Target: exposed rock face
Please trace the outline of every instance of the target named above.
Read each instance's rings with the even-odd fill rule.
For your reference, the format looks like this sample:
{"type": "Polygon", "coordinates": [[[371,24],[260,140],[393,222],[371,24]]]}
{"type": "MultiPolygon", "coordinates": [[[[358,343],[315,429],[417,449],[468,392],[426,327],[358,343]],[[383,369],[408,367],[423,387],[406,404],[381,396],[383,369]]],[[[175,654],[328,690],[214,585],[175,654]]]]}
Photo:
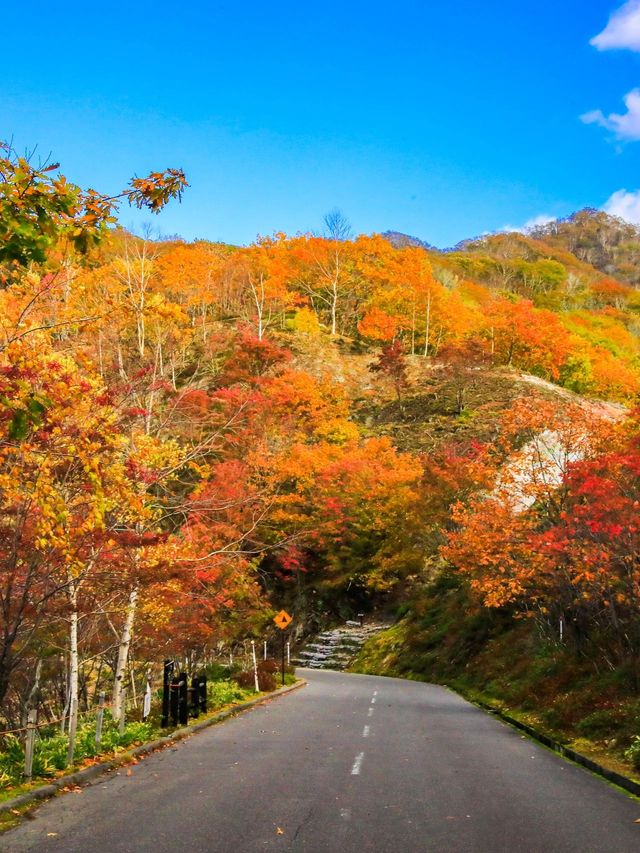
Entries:
{"type": "Polygon", "coordinates": [[[301,667],[342,670],[347,668],[351,661],[355,658],[364,642],[374,634],[385,629],[388,625],[376,623],[368,623],[362,626],[356,622],[348,621],[345,626],[332,629],[319,635],[314,642],[307,644],[294,662],[301,667]]]}

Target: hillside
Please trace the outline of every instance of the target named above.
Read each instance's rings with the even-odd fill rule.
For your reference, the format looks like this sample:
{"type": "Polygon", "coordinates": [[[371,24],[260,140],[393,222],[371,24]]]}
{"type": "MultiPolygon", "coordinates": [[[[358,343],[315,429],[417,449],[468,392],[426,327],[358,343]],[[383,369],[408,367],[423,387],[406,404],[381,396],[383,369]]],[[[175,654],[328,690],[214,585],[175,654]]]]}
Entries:
{"type": "MultiPolygon", "coordinates": [[[[533,663],[560,621],[564,625],[561,671],[590,666],[626,679],[640,653],[637,507],[640,502],[639,422],[635,405],[640,388],[640,296],[632,274],[603,274],[601,256],[579,252],[567,235],[583,228],[587,242],[620,224],[585,211],[557,234],[501,234],[467,242],[449,253],[363,234],[353,240],[278,234],[242,248],[206,241],[155,241],[108,227],[114,200],[81,189],[6,155],[1,162],[7,193],[0,198],[0,318],[0,584],[6,628],[0,638],[0,705],[7,728],[19,721],[31,701],[48,717],[89,708],[101,690],[110,691],[116,718],[123,710],[125,681],[143,692],[147,674],[161,678],[163,660],[171,656],[192,672],[272,634],[273,611],[285,607],[295,614],[294,640],[359,612],[411,613],[387,638],[400,645],[370,663],[433,678],[459,677],[442,663],[450,641],[463,649],[469,625],[499,625],[506,649],[526,633],[522,654],[533,663]]],[[[123,196],[154,211],[184,190],[184,175],[169,169],[132,182],[123,196]]],[[[473,655],[485,655],[489,635],[473,631],[473,655]]]]}
{"type": "Polygon", "coordinates": [[[532,229],[531,236],[545,242],[550,246],[565,249],[596,269],[621,281],[638,284],[638,267],[640,260],[640,231],[636,226],[597,210],[585,209],[574,214],[566,219],[557,221],[532,229]]]}

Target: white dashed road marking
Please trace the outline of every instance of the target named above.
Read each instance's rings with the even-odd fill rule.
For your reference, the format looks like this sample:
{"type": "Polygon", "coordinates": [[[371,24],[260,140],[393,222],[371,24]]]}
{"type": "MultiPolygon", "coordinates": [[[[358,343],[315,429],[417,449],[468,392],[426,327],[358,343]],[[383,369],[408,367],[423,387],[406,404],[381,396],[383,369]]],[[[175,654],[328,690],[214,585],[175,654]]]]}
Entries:
{"type": "Polygon", "coordinates": [[[364,752],[360,752],[356,757],[351,771],[351,775],[359,775],[360,773],[362,763],[364,756],[364,752]]]}
{"type": "Polygon", "coordinates": [[[367,725],[365,725],[363,731],[362,736],[365,738],[369,736],[370,731],[370,727],[367,725]]]}

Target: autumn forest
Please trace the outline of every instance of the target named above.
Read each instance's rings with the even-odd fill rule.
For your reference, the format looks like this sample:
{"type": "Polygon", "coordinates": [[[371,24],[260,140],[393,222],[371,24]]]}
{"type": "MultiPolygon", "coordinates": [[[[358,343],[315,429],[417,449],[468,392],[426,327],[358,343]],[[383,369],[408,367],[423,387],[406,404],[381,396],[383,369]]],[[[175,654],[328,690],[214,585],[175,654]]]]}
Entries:
{"type": "Polygon", "coordinates": [[[561,646],[563,665],[611,675],[634,708],[640,679],[640,414],[640,232],[606,213],[586,210],[529,231],[491,234],[441,252],[397,233],[354,236],[340,212],[329,213],[317,233],[264,235],[247,247],[127,232],[116,224],[117,207],[130,204],[155,212],[190,190],[177,168],[135,179],[115,197],[80,188],[60,175],[60,167],[28,161],[4,146],[0,153],[0,719],[4,727],[19,724],[37,689],[44,713],[57,713],[70,702],[86,710],[100,688],[109,691],[116,716],[128,681],[175,656],[192,667],[248,637],[263,638],[275,610],[285,605],[297,618],[297,639],[362,611],[403,619],[367,662],[371,669],[433,677],[439,666],[428,655],[436,646],[461,667],[489,641],[517,636],[529,654],[561,646]]]}

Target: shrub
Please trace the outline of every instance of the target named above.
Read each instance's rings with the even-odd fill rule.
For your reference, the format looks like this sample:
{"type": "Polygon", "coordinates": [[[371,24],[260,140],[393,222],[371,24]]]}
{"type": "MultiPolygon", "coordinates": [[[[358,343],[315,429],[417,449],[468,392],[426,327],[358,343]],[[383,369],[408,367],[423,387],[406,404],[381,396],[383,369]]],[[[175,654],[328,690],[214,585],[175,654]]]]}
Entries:
{"type": "MultiPolygon", "coordinates": [[[[266,672],[258,666],[258,682],[260,690],[266,692],[274,690],[276,685],[274,676],[270,672],[266,672]]],[[[240,686],[246,689],[255,689],[254,675],[253,670],[246,670],[237,674],[234,678],[240,686]]]]}
{"type": "Polygon", "coordinates": [[[640,736],[636,735],[633,739],[631,746],[625,751],[625,758],[630,761],[636,770],[640,770],[640,736]]]}
{"type": "MultiPolygon", "coordinates": [[[[78,730],[76,737],[76,744],[75,751],[77,756],[81,755],[84,757],[94,757],[98,751],[95,741],[95,725],[93,726],[84,726],[78,730]]],[[[100,750],[104,749],[104,743],[100,743],[100,750]]]]}
{"type": "Polygon", "coordinates": [[[206,671],[207,681],[221,681],[228,680],[235,667],[232,667],[226,664],[212,663],[207,666],[206,671]]]}
{"type": "Polygon", "coordinates": [[[576,724],[576,729],[582,734],[588,737],[601,737],[609,735],[617,730],[624,721],[624,715],[621,709],[614,708],[610,710],[606,709],[597,710],[587,715],[576,724]]]}
{"type": "Polygon", "coordinates": [[[249,688],[253,687],[253,674],[251,673],[251,682],[245,685],[236,680],[217,681],[207,685],[207,693],[210,710],[239,701],[241,701],[247,697],[248,691],[244,687],[249,688]]]}
{"type": "Polygon", "coordinates": [[[68,744],[68,736],[61,734],[57,734],[50,737],[41,739],[36,742],[34,753],[33,776],[54,776],[56,771],[63,770],[66,766],[67,762],[68,744]]]}
{"type": "Polygon", "coordinates": [[[234,675],[234,679],[241,688],[248,689],[254,687],[254,674],[252,670],[243,670],[234,675]]]}
{"type": "Polygon", "coordinates": [[[23,768],[24,760],[24,750],[23,745],[19,738],[14,734],[9,734],[4,736],[0,756],[0,773],[3,777],[7,777],[13,782],[19,779],[23,768]]]}
{"type": "Polygon", "coordinates": [[[276,682],[275,678],[273,674],[268,672],[260,672],[259,670],[258,675],[260,690],[266,692],[273,691],[276,687],[276,682]]]}
{"type": "Polygon", "coordinates": [[[152,729],[151,723],[145,722],[132,722],[125,725],[125,731],[118,739],[120,747],[127,747],[135,743],[142,742],[151,739],[152,729]]]}

